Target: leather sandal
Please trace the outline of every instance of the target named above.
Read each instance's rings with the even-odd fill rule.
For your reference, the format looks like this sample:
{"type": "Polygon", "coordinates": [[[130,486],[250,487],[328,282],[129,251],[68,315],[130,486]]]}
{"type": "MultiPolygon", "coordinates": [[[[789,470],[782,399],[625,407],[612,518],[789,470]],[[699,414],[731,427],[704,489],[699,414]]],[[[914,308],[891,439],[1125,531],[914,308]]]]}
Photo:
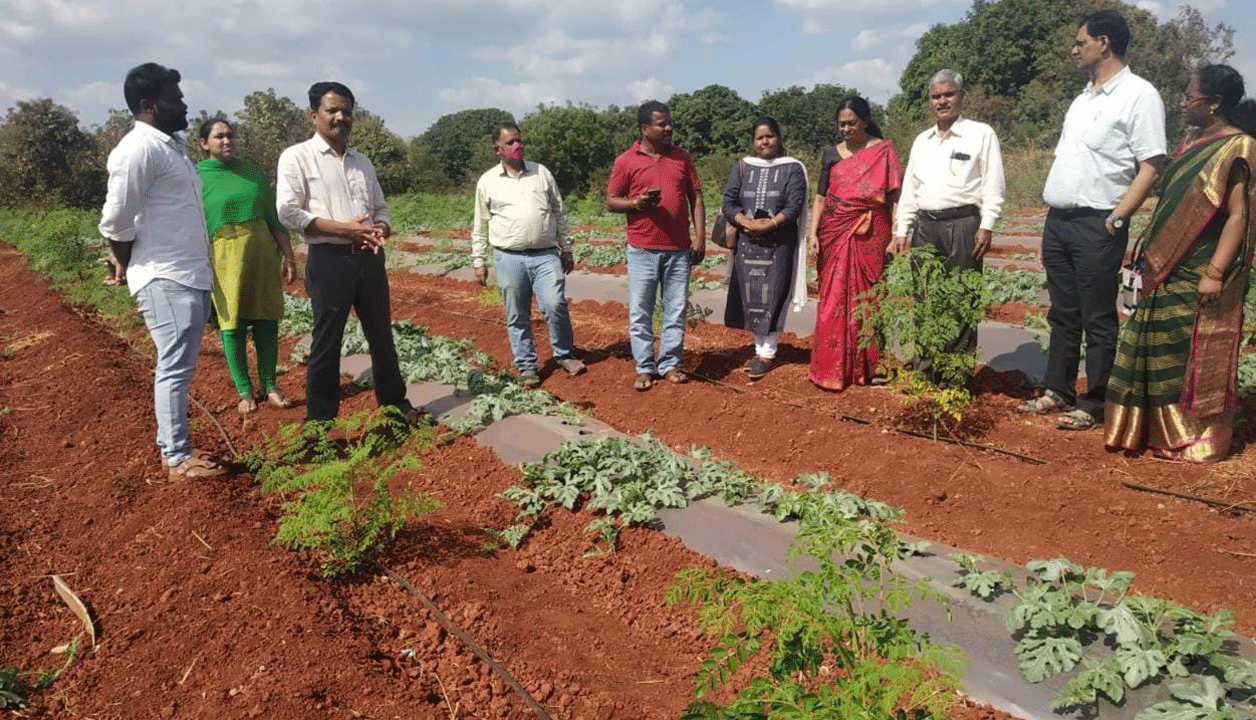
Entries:
{"type": "Polygon", "coordinates": [[[237,406],[237,412],[241,414],[248,414],[256,411],[258,407],[256,400],[252,395],[244,395],[240,397],[237,406]]]}
{"type": "Polygon", "coordinates": [[[1028,400],[1016,407],[1017,412],[1045,415],[1052,413],[1069,411],[1072,407],[1057,393],[1049,389],[1044,391],[1042,396],[1028,400]]]}
{"type": "Polygon", "coordinates": [[[683,372],[676,368],[672,368],[662,375],[663,379],[673,384],[683,384],[688,382],[688,377],[683,372]]]}
{"type": "Polygon", "coordinates": [[[634,387],[637,391],[646,391],[653,387],[654,381],[653,375],[649,373],[640,373],[635,376],[634,387]]]}
{"type": "Polygon", "coordinates": [[[173,482],[177,482],[194,479],[217,477],[226,473],[226,469],[220,462],[208,455],[202,454],[192,457],[177,465],[168,467],[168,479],[173,482]]]}

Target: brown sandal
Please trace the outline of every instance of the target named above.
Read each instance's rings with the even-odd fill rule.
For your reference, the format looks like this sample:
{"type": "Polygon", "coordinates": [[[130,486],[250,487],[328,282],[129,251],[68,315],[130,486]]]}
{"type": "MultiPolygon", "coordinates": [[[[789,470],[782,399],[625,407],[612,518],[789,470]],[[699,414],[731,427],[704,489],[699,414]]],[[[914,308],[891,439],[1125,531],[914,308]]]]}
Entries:
{"type": "Polygon", "coordinates": [[[654,378],[652,374],[648,373],[641,373],[636,376],[634,383],[634,388],[638,391],[647,391],[654,385],[654,378]]]}
{"type": "Polygon", "coordinates": [[[237,405],[237,412],[241,414],[248,414],[254,412],[259,408],[254,397],[250,395],[244,395],[246,396],[241,396],[237,405]]]}
{"type": "Polygon", "coordinates": [[[683,372],[676,368],[672,368],[663,374],[662,378],[673,384],[683,384],[688,382],[688,377],[683,372]]]}
{"type": "Polygon", "coordinates": [[[195,479],[216,477],[226,473],[226,468],[219,462],[208,455],[199,455],[188,459],[178,465],[168,467],[168,479],[173,482],[195,479]]]}

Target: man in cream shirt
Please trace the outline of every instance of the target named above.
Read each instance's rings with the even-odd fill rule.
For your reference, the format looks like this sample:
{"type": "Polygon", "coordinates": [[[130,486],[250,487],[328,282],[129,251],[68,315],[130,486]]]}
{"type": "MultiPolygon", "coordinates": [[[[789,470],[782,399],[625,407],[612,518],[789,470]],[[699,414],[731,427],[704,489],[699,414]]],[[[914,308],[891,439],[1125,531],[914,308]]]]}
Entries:
{"type": "MultiPolygon", "coordinates": [[[[909,237],[911,247],[930,245],[937,249],[946,267],[951,271],[982,270],[984,255],[991,245],[993,228],[999,217],[1004,199],[1005,181],[999,141],[990,125],[964,118],[961,114],[964,91],[963,76],[949,68],[936,72],[929,85],[928,107],[937,124],[918,135],[913,143],[897,208],[892,248],[896,253],[906,249],[909,237]]],[[[961,322],[959,337],[946,348],[948,352],[976,353],[977,328],[961,322]]],[[[917,358],[913,361],[917,369],[928,374],[933,370],[931,358],[917,358]]]]}
{"type": "Polygon", "coordinates": [[[353,122],[354,97],[348,87],[333,81],[312,84],[308,94],[311,121],[316,131],[312,138],[284,150],[278,161],[276,190],[278,218],[288,227],[303,234],[308,249],[304,285],[312,303],[314,326],[306,382],[306,421],[328,421],[337,417],[340,400],[340,353],[345,325],[351,308],[356,312],[369,347],[376,400],[382,406],[393,406],[415,422],[423,414],[411,406],[400,371],[391,325],[390,295],[382,248],[391,231],[389,211],[371,161],[347,145],[353,122]]]}
{"type": "Polygon", "coordinates": [[[1166,154],[1164,105],[1155,87],[1129,70],[1124,59],[1131,35],[1124,17],[1113,11],[1098,11],[1081,21],[1071,55],[1082,71],[1090,75],[1090,82],[1069,108],[1044,190],[1044,199],[1050,207],[1043,230],[1042,253],[1050,298],[1050,343],[1043,396],[1024,403],[1017,409],[1040,414],[1063,412],[1055,424],[1063,430],[1085,430],[1102,421],[1108,377],[1114,361],[1118,327],[1117,309],[1118,277],[1128,240],[1130,218],[1145,200],[1163,168],[1166,154]],[[1087,390],[1081,395],[1075,390],[1083,331],[1085,335],[1087,390]]]}
{"type": "Polygon", "coordinates": [[[472,254],[476,280],[483,286],[487,281],[486,255],[489,244],[493,249],[493,263],[505,311],[508,336],[522,385],[535,387],[540,381],[530,319],[533,294],[547,321],[553,355],[558,366],[573,376],[586,371],[584,364],[573,356],[574,344],[565,291],[565,276],[574,266],[568,222],[561,195],[550,172],[541,164],[524,161],[524,146],[517,125],[503,124],[493,130],[493,148],[501,162],[481,175],[476,187],[472,239],[472,254]]]}

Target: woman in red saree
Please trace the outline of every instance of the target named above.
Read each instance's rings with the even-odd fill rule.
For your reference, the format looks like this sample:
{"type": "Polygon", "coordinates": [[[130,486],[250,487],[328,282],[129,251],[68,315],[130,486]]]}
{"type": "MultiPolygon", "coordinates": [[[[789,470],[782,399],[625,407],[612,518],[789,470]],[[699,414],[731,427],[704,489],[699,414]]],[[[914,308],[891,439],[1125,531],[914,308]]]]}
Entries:
{"type": "Polygon", "coordinates": [[[902,167],[891,142],[884,139],[864,98],[850,97],[840,103],[837,118],[843,142],[825,150],[807,247],[817,266],[819,293],[815,330],[813,335],[809,379],[822,389],[839,390],[853,384],[870,384],[875,379],[881,353],[874,344],[862,349],[857,309],[859,298],[880,280],[892,231],[891,222],[893,208],[902,180],[902,167]]]}

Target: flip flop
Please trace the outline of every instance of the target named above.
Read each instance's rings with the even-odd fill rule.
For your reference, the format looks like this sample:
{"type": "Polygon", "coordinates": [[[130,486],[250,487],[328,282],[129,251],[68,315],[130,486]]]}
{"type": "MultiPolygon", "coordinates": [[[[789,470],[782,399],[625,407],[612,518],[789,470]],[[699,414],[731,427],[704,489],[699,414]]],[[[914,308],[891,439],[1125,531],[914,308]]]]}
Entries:
{"type": "Polygon", "coordinates": [[[256,400],[250,395],[245,396],[241,396],[237,405],[237,412],[241,414],[248,414],[256,411],[258,407],[256,400]]]}
{"type": "Polygon", "coordinates": [[[634,387],[637,391],[647,391],[654,385],[654,377],[649,373],[640,373],[635,376],[634,387]]]}
{"type": "Polygon", "coordinates": [[[1056,427],[1063,430],[1082,431],[1090,429],[1096,426],[1098,422],[1094,417],[1084,410],[1073,410],[1062,415],[1056,419],[1056,427]]]}
{"type": "Polygon", "coordinates": [[[683,384],[688,382],[688,377],[678,369],[672,368],[662,375],[663,379],[673,384],[683,384]]]}

